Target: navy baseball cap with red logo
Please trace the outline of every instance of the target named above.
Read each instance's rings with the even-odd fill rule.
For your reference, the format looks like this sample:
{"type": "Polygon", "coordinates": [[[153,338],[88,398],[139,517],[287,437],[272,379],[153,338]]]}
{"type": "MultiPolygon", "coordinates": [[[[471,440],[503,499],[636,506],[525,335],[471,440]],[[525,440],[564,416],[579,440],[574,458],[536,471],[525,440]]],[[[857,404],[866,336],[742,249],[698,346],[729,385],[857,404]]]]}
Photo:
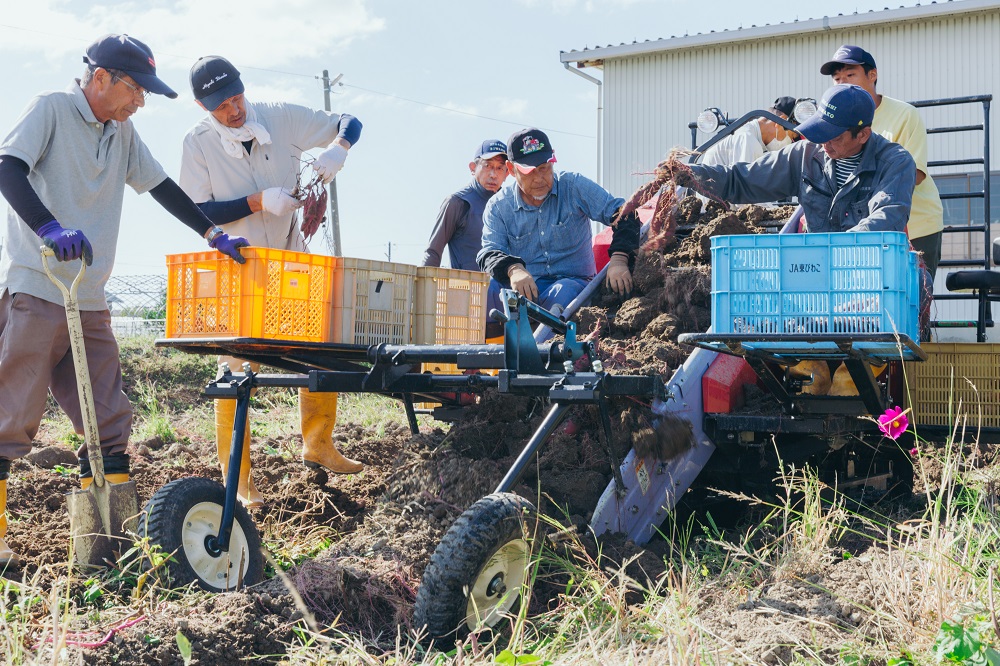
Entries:
{"type": "Polygon", "coordinates": [[[177,98],[177,94],[156,76],[156,66],[152,51],[146,44],[126,34],[108,34],[98,39],[88,47],[83,59],[89,66],[118,70],[130,76],[140,87],[152,93],[161,94],[172,99],[177,98]]]}
{"type": "Polygon", "coordinates": [[[537,128],[526,128],[512,134],[508,141],[507,156],[509,161],[513,163],[517,169],[523,173],[529,173],[536,167],[546,163],[553,163],[557,161],[551,144],[546,134],[537,128]]]}

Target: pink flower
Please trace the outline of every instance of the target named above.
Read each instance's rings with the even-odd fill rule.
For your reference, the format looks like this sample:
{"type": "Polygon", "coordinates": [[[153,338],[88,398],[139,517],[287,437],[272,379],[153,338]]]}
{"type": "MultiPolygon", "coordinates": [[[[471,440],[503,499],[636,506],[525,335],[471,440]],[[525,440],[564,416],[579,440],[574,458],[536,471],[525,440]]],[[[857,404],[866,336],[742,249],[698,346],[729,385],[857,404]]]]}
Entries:
{"type": "Polygon", "coordinates": [[[913,457],[917,457],[919,452],[917,447],[913,447],[909,452],[910,456],[913,457]]]}
{"type": "Polygon", "coordinates": [[[888,437],[895,441],[905,432],[908,426],[908,419],[906,414],[909,410],[903,411],[899,406],[887,409],[885,413],[878,417],[878,425],[881,431],[888,437]]]}

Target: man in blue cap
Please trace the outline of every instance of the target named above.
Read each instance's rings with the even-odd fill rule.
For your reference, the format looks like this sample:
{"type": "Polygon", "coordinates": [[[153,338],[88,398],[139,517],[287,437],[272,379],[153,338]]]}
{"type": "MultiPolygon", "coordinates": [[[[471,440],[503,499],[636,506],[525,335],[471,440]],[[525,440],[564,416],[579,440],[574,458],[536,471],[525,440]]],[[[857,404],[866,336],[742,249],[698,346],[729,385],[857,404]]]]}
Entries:
{"type": "Polygon", "coordinates": [[[872,124],[872,131],[891,141],[898,143],[910,153],[916,163],[917,173],[911,211],[907,231],[912,247],[921,253],[933,280],[940,259],[943,233],[943,207],[938,189],[928,173],[928,142],[926,128],[916,108],[909,104],[877,92],[878,70],[873,56],[859,46],[844,44],[838,48],[831,60],[823,64],[820,70],[821,74],[831,76],[835,83],[854,84],[866,90],[875,102],[876,108],[872,124]]]}
{"type": "MultiPolygon", "coordinates": [[[[49,390],[71,420],[77,433],[84,431],[62,294],[43,272],[38,246],[43,243],[54,251],[59,263],[81,258],[90,266],[79,286],[78,295],[106,476],[112,484],[129,480],[129,458],[125,451],[131,431],[132,407],[123,392],[119,350],[111,329],[105,287],[114,263],[126,183],[138,193],[149,192],[165,209],[208,241],[210,246],[243,263],[238,247],[248,245],[244,239],[229,236],[213,224],[164,171],[140,139],[130,119],[153,93],[176,99],[177,94],[158,78],[151,49],[132,36],[109,34],[86,48],[84,76],[64,91],[44,93],[34,98],[0,146],[0,191],[9,204],[0,269],[0,435],[0,569],[16,559],[4,541],[7,525],[6,514],[7,478],[11,461],[28,453],[40,423],[49,390]]],[[[67,285],[77,276],[79,265],[57,263],[51,271],[67,285]]],[[[84,445],[79,450],[82,488],[86,489],[93,480],[84,445]]],[[[152,227],[148,235],[154,243],[158,231],[152,227]]]]}
{"type": "Polygon", "coordinates": [[[828,89],[820,100],[818,112],[796,128],[807,139],[767,154],[751,163],[728,166],[691,165],[692,181],[680,183],[733,203],[759,203],[796,195],[804,211],[803,231],[810,232],[873,231],[904,231],[909,217],[916,174],[915,162],[906,150],[876,134],[870,129],[876,107],[871,96],[859,86],[839,84],[828,89]]]}
{"type": "Polygon", "coordinates": [[[451,268],[479,271],[476,256],[482,245],[483,213],[487,203],[503,184],[507,176],[507,147],[501,140],[484,140],[477,149],[473,161],[468,164],[474,179],[469,185],[448,197],[441,206],[422,261],[422,266],[440,266],[444,247],[448,248],[451,268]]]}

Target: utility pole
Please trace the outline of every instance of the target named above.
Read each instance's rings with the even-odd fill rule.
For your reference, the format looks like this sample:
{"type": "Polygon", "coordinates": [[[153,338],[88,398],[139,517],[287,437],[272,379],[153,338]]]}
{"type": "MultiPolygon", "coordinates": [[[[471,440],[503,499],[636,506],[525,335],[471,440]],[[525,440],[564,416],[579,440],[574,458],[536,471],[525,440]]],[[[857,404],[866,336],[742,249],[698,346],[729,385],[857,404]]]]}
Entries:
{"type": "MultiPolygon", "coordinates": [[[[330,228],[327,240],[334,256],[342,256],[339,211],[336,182],[335,178],[329,184],[330,228]]],[[[340,74],[331,81],[328,70],[323,70],[323,86],[325,110],[331,113],[331,89],[344,76],[340,74]]]]}
{"type": "Polygon", "coordinates": [[[390,262],[392,261],[391,253],[392,245],[391,240],[388,244],[387,260],[390,262]]]}

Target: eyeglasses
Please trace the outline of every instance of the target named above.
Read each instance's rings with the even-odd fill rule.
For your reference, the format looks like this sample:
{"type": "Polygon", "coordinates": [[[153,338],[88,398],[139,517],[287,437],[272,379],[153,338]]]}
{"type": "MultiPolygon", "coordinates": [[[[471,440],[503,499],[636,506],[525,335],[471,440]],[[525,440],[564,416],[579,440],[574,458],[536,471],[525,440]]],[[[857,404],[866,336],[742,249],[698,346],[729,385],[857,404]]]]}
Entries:
{"type": "Polygon", "coordinates": [[[148,91],[134,85],[130,83],[122,78],[117,76],[113,76],[114,80],[122,83],[132,90],[134,95],[141,95],[144,100],[148,98],[151,93],[148,91]]]}

